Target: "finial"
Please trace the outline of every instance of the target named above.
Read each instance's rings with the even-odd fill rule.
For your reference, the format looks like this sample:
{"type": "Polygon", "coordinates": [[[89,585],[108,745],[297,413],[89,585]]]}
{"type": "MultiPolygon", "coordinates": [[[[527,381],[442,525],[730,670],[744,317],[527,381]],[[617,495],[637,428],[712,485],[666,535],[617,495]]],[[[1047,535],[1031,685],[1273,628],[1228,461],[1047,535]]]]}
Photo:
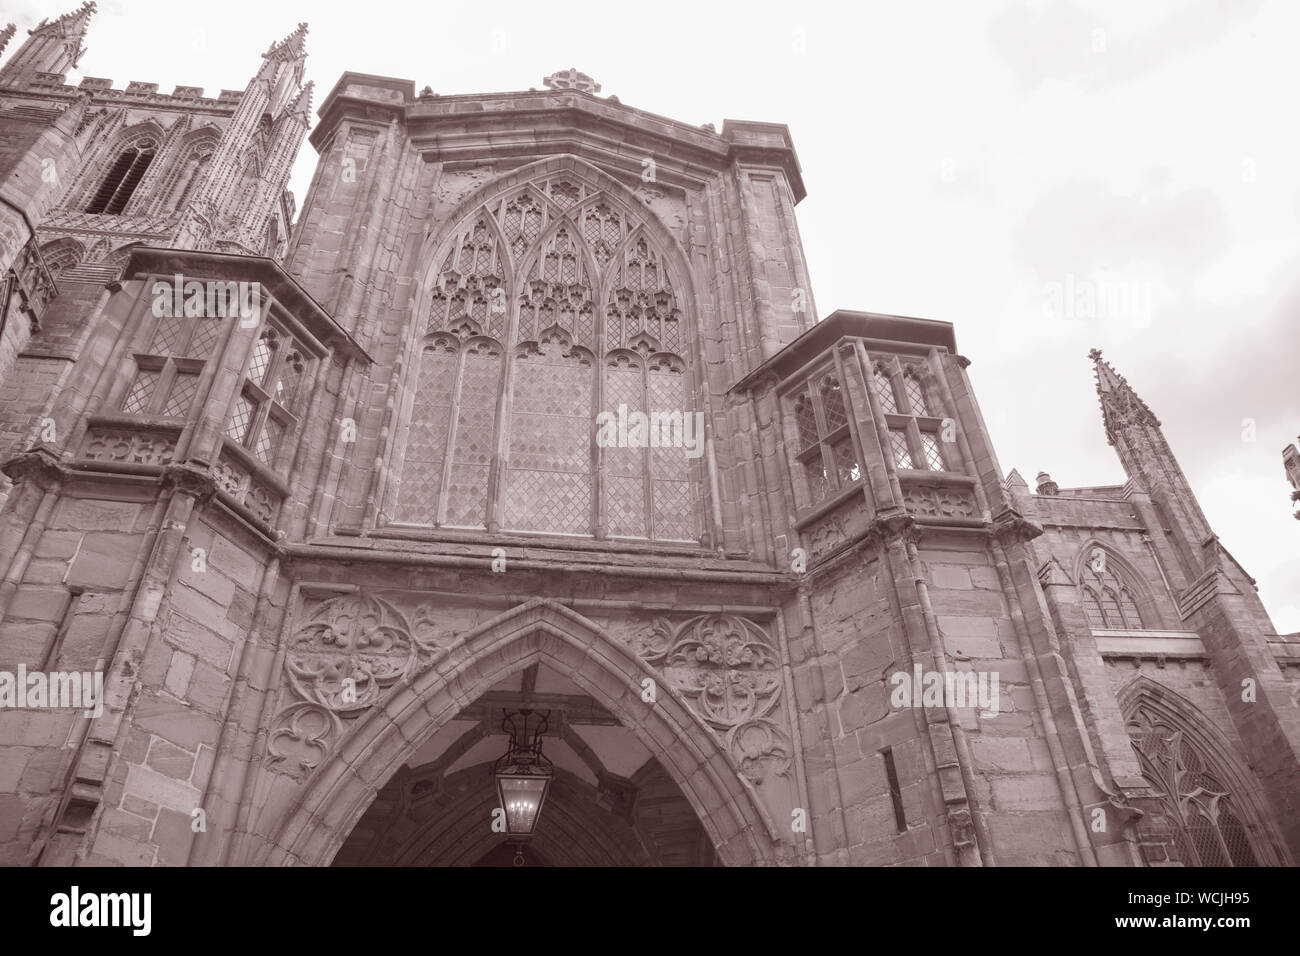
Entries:
{"type": "Polygon", "coordinates": [[[1089,358],[1095,362],[1101,360],[1102,356],[1102,351],[1097,348],[1092,348],[1089,352],[1089,358]]]}
{"type": "Polygon", "coordinates": [[[601,90],[601,85],[588,75],[579,71],[575,67],[565,71],[560,71],[544,78],[543,82],[546,87],[555,90],[575,90],[593,95],[601,90]]]}

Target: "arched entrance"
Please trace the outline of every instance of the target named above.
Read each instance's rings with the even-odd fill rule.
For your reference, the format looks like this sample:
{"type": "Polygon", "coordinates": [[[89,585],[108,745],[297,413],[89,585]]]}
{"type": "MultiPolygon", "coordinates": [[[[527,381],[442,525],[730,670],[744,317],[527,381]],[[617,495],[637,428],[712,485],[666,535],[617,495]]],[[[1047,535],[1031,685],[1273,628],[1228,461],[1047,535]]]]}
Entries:
{"type": "Polygon", "coordinates": [[[505,677],[432,736],[380,792],[334,858],[334,865],[434,866],[515,865],[509,837],[490,828],[491,815],[498,803],[491,763],[506,750],[508,738],[501,728],[505,713],[526,708],[549,715],[543,750],[555,766],[555,775],[535,834],[522,855],[526,865],[584,866],[708,866],[717,863],[713,847],[688,800],[652,754],[600,704],[566,676],[543,661],[505,677]]]}
{"type": "MultiPolygon", "coordinates": [[[[653,760],[642,780],[651,783],[658,768],[692,810],[719,864],[760,865],[777,863],[777,834],[749,783],[741,775],[719,741],[687,705],[659,681],[653,703],[642,700],[643,681],[657,674],[623,645],[603,634],[592,622],[565,607],[537,598],[459,637],[444,656],[359,719],[335,751],[308,779],[302,792],[275,831],[265,862],[276,864],[326,865],[334,860],[378,796],[400,773],[408,776],[429,763],[424,757],[461,742],[464,767],[450,761],[438,769],[453,827],[444,843],[402,844],[403,859],[417,865],[438,860],[470,865],[495,848],[491,841],[481,842],[495,797],[479,772],[458,782],[457,773],[475,768],[478,756],[470,750],[481,743],[453,725],[458,719],[486,725],[480,736],[491,736],[485,713],[518,683],[520,694],[532,668],[534,691],[544,671],[563,676],[577,693],[590,699],[653,760]],[[481,855],[447,849],[458,839],[481,846],[481,855]]],[[[570,738],[559,737],[598,781],[594,788],[574,764],[555,820],[573,817],[572,834],[587,824],[608,829],[587,862],[596,862],[600,854],[622,854],[628,862],[651,862],[654,854],[643,846],[639,857],[623,826],[636,833],[636,822],[609,810],[624,773],[607,774],[602,795],[599,776],[581,752],[596,735],[570,726],[570,738]],[[583,815],[584,802],[610,818],[583,815]]],[[[546,859],[557,864],[560,829],[550,847],[540,844],[546,859]]]]}

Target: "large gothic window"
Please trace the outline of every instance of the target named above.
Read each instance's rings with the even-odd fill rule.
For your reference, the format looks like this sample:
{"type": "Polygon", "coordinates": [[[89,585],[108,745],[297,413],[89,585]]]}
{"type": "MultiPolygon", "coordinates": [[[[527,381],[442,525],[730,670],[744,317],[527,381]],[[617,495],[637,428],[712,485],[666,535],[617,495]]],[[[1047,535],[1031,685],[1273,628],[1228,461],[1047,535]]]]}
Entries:
{"type": "Polygon", "coordinates": [[[1143,699],[1131,715],[1126,726],[1144,776],[1157,791],[1172,826],[1181,861],[1187,866],[1219,866],[1252,867],[1261,865],[1250,832],[1248,811],[1234,792],[1227,775],[1194,730],[1143,699]]]}
{"type": "Polygon", "coordinates": [[[661,249],[622,202],[574,177],[560,176],[524,185],[487,203],[466,217],[444,246],[427,319],[422,356],[411,367],[417,381],[400,457],[391,520],[403,524],[697,542],[702,524],[698,464],[686,448],[631,440],[606,447],[596,441],[599,414],[657,413],[702,447],[703,435],[695,435],[682,309],[661,249]]]}
{"type": "Polygon", "coordinates": [[[84,211],[91,213],[121,214],[155,157],[158,149],[158,142],[150,137],[142,137],[124,147],[108,170],[84,211]]]}

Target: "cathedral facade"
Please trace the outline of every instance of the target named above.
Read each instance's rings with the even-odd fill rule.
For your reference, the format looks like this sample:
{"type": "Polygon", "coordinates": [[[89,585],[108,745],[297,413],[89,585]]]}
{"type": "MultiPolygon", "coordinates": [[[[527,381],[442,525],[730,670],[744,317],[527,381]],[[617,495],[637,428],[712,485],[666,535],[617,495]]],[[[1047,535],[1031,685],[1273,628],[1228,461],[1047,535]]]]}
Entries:
{"type": "Polygon", "coordinates": [[[83,54],[94,3],[33,29],[0,66],[0,864],[25,865],[531,865],[855,865],[1280,866],[1300,860],[1300,638],[1276,634],[1250,578],[1217,541],[1152,412],[1099,352],[1092,352],[1104,429],[1129,478],[1123,485],[1066,489],[1001,470],[949,323],[841,309],[818,321],[794,212],[805,188],[787,127],[758,121],[695,127],[624,105],[572,68],[526,92],[443,96],[398,78],[344,73],[324,100],[309,139],[319,158],[301,211],[284,188],[309,124],[305,25],[269,47],[242,92],[65,79],[83,54]],[[494,772],[521,718],[546,756],[549,787],[526,845],[499,828],[503,801],[494,772]]]}

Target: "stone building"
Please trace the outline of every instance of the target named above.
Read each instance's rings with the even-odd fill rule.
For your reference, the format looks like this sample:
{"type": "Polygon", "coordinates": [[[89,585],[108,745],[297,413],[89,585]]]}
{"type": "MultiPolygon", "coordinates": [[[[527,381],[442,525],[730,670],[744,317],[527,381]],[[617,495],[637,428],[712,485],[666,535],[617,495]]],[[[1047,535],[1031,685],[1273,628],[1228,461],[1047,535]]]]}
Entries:
{"type": "Polygon", "coordinates": [[[95,8],[91,5],[35,29],[0,69],[0,455],[7,484],[0,519],[0,862],[7,864],[509,864],[514,844],[498,830],[493,762],[507,750],[503,727],[525,711],[548,715],[541,745],[555,769],[525,862],[564,865],[1292,865],[1300,852],[1300,643],[1276,635],[1248,577],[1215,538],[1150,409],[1098,353],[1093,354],[1105,428],[1130,479],[1122,486],[1066,489],[1001,471],[950,323],[842,310],[817,321],[794,211],[805,190],[787,127],[758,121],[694,127],[623,105],[574,69],[524,93],[441,96],[401,79],[346,73],[325,99],[309,139],[320,157],[298,220],[284,183],[308,122],[304,26],[270,48],[243,92],[66,81],[95,8]],[[103,674],[102,708],[72,708],[53,689],[81,674],[103,674]],[[8,673],[47,684],[50,698],[18,697],[8,673]]]}

